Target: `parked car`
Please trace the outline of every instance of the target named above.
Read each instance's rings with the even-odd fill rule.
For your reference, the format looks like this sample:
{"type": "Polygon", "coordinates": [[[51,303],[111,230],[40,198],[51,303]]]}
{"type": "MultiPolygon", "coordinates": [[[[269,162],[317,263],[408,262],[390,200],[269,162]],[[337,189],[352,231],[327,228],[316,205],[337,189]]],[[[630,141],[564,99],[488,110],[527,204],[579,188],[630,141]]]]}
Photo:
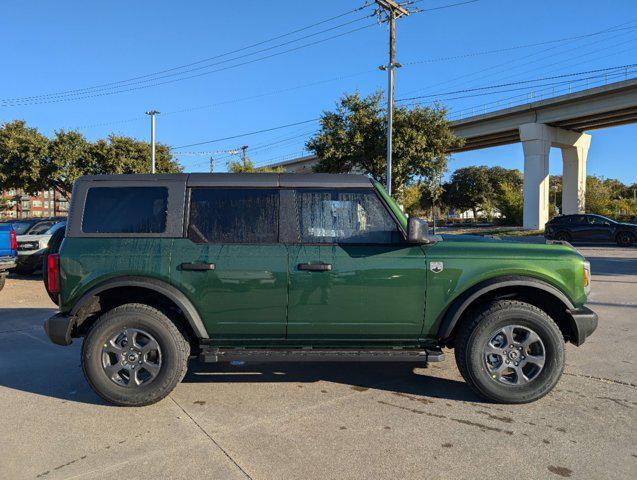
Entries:
{"type": "Polygon", "coordinates": [[[75,184],[66,235],[58,251],[47,256],[46,286],[59,306],[59,312],[45,321],[45,331],[55,344],[69,345],[73,338],[84,337],[81,360],[86,379],[97,394],[116,405],[143,406],[164,398],[184,376],[191,353],[206,362],[253,361],[394,361],[423,363],[443,360],[443,347],[455,348],[455,358],[462,376],[479,395],[496,402],[526,403],[542,397],[557,384],[564,366],[565,340],[579,346],[597,327],[597,315],[584,306],[591,287],[590,265],[572,246],[527,244],[470,237],[431,235],[425,220],[405,216],[381,185],[362,175],[297,174],[173,174],[169,175],[116,175],[81,177],[75,184]]]}
{"type": "Polygon", "coordinates": [[[620,223],[600,215],[590,214],[576,214],[572,215],[563,215],[555,217],[545,224],[545,231],[544,235],[546,239],[552,239],[570,242],[614,242],[621,246],[629,246],[637,241],[637,225],[626,223],[620,223]]]}
{"type": "Polygon", "coordinates": [[[20,274],[31,274],[36,270],[42,266],[42,261],[48,249],[48,245],[49,241],[55,232],[66,227],[66,221],[59,221],[57,222],[46,222],[46,230],[42,225],[38,230],[38,224],[29,230],[29,234],[17,236],[18,248],[18,257],[17,261],[16,272],[20,274]]]}
{"type": "Polygon", "coordinates": [[[17,235],[35,234],[39,234],[43,233],[47,230],[54,224],[65,219],[65,217],[30,217],[32,218],[17,219],[3,220],[0,224],[12,224],[17,235]]]}
{"type": "Polygon", "coordinates": [[[0,291],[4,288],[8,271],[16,266],[17,248],[17,243],[15,231],[12,224],[4,223],[0,225],[0,291]]]}

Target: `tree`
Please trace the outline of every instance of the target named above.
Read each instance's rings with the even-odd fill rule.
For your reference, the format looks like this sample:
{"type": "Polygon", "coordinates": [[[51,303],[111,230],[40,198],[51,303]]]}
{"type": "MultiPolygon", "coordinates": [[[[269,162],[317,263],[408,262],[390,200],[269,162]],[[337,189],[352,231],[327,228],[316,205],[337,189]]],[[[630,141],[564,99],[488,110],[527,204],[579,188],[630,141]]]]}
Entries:
{"type": "MultiPolygon", "coordinates": [[[[74,131],[57,131],[51,140],[41,134],[35,128],[27,127],[24,121],[17,120],[0,126],[0,189],[15,188],[31,194],[43,190],[56,190],[68,199],[74,182],[79,176],[93,174],[107,174],[148,173],[150,169],[150,143],[128,137],[112,135],[107,140],[87,141],[81,133],[74,131]]],[[[156,172],[161,173],[173,173],[181,171],[181,167],[173,157],[168,145],[156,144],[156,172]]]]}
{"type": "Polygon", "coordinates": [[[55,190],[59,191],[65,198],[69,198],[75,180],[82,175],[100,173],[96,159],[91,155],[90,144],[80,133],[75,131],[67,132],[59,130],[48,144],[47,154],[44,159],[41,168],[42,183],[48,183],[55,190]]]}
{"type": "Polygon", "coordinates": [[[471,209],[476,219],[478,211],[488,209],[493,205],[494,193],[489,174],[488,168],[484,166],[471,166],[456,170],[452,175],[450,181],[443,186],[444,191],[443,195],[445,204],[464,210],[471,209]]]}
{"type": "Polygon", "coordinates": [[[255,167],[253,163],[249,158],[245,158],[245,160],[239,161],[230,161],[227,166],[229,172],[234,173],[279,173],[284,171],[282,167],[273,168],[269,167],[255,167]]]}
{"type": "MultiPolygon", "coordinates": [[[[317,156],[318,162],[314,168],[316,172],[341,173],[357,171],[366,173],[384,183],[386,174],[386,114],[381,102],[383,97],[380,91],[363,98],[358,93],[345,95],[339,102],[335,111],[322,113],[320,132],[307,142],[306,147],[317,156]]],[[[431,108],[423,107],[408,108],[402,106],[395,108],[393,138],[392,191],[398,192],[404,185],[411,184],[420,177],[431,178],[441,175],[446,169],[448,152],[461,145],[463,141],[454,135],[445,117],[445,109],[438,107],[431,108]]]]}
{"type": "MultiPolygon", "coordinates": [[[[100,166],[101,173],[128,174],[137,173],[150,173],[150,144],[127,136],[110,135],[107,143],[96,146],[94,150],[98,150],[100,156],[103,156],[101,160],[103,162],[100,166]]],[[[156,146],[156,173],[177,173],[182,171],[181,167],[173,157],[169,147],[159,142],[156,146]]]]}
{"type": "Polygon", "coordinates": [[[20,119],[4,124],[0,127],[0,189],[17,188],[29,193],[34,193],[45,188],[47,181],[41,174],[41,166],[48,150],[48,138],[40,133],[35,128],[27,127],[25,122],[20,119]]]}
{"type": "Polygon", "coordinates": [[[603,179],[593,176],[587,176],[586,183],[585,208],[587,213],[591,213],[608,216],[612,214],[612,187],[606,183],[603,179]]]}

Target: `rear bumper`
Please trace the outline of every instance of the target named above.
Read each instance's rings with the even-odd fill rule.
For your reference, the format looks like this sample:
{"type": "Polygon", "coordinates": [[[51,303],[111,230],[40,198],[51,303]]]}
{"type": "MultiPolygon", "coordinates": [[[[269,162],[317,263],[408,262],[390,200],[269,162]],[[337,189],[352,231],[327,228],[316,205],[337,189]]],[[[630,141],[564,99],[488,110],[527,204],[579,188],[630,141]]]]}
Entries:
{"type": "Polygon", "coordinates": [[[0,275],[6,275],[7,270],[15,268],[17,263],[16,257],[0,257],[0,275]]]}
{"type": "Polygon", "coordinates": [[[570,317],[574,333],[574,337],[570,341],[577,346],[582,345],[585,341],[596,329],[598,325],[598,315],[587,307],[583,306],[577,309],[569,310],[567,312],[570,317]]]}
{"type": "Polygon", "coordinates": [[[71,335],[73,327],[75,323],[75,318],[61,313],[58,313],[45,320],[44,325],[44,329],[47,335],[53,343],[64,346],[70,345],[72,341],[71,335]]]}
{"type": "Polygon", "coordinates": [[[43,251],[39,251],[29,254],[18,254],[17,265],[21,267],[35,268],[36,269],[41,267],[43,257],[44,253],[43,251]]]}

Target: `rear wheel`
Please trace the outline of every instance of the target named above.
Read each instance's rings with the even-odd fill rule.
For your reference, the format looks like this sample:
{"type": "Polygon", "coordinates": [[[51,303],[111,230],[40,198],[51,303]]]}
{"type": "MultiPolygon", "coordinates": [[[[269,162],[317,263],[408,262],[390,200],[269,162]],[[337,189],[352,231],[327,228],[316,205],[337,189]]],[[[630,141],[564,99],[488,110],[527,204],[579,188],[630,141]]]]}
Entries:
{"type": "Polygon", "coordinates": [[[619,246],[631,246],[635,241],[635,237],[632,233],[628,232],[619,232],[616,237],[616,241],[619,246]]]}
{"type": "Polygon", "coordinates": [[[569,242],[572,241],[572,237],[570,233],[565,231],[560,231],[555,234],[555,239],[561,241],[565,241],[569,242]]]}
{"type": "Polygon", "coordinates": [[[456,341],[455,352],[457,365],[465,381],[480,395],[490,400],[502,403],[526,403],[539,399],[551,391],[558,381],[562,373],[564,364],[564,342],[561,332],[553,320],[544,312],[535,306],[517,301],[508,300],[493,302],[485,307],[463,326],[456,341]]]}
{"type": "Polygon", "coordinates": [[[88,382],[95,392],[110,403],[125,406],[141,406],[154,403],[167,396],[182,379],[186,372],[190,349],[188,343],[171,320],[159,310],[143,304],[125,304],[107,312],[98,319],[91,329],[83,344],[82,353],[82,367],[88,382]]]}

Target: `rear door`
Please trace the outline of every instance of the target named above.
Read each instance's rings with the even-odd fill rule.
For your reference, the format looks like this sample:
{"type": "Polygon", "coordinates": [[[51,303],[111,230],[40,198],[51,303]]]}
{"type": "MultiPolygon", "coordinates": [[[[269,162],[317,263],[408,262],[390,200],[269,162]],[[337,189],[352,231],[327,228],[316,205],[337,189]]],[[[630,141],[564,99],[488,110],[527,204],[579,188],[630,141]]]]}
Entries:
{"type": "Polygon", "coordinates": [[[217,340],[238,340],[243,341],[285,338],[286,325],[287,277],[287,248],[278,242],[279,194],[277,188],[243,188],[193,187],[189,191],[187,223],[186,228],[187,238],[175,240],[172,258],[171,278],[188,296],[199,312],[211,338],[217,340]]]}
{"type": "Polygon", "coordinates": [[[425,255],[421,247],[407,244],[393,217],[372,189],[298,189],[283,190],[282,195],[286,216],[285,229],[282,233],[288,243],[290,284],[288,312],[288,340],[307,340],[331,343],[412,341],[418,338],[423,326],[426,272],[425,255]]]}
{"type": "Polygon", "coordinates": [[[608,220],[600,216],[594,215],[588,215],[587,217],[589,228],[589,237],[590,241],[601,242],[610,242],[612,239],[613,228],[608,220]]]}

